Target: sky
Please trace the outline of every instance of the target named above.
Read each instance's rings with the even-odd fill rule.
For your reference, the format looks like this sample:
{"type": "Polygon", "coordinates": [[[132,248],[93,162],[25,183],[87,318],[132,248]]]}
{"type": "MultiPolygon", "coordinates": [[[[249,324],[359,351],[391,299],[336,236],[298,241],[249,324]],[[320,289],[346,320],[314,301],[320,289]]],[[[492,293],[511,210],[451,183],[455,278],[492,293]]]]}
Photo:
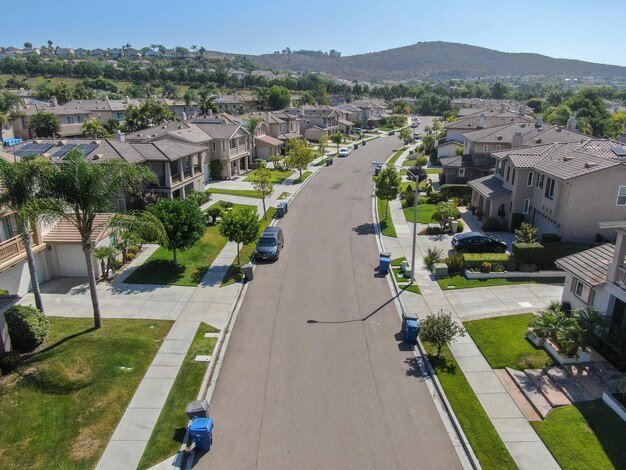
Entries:
{"type": "Polygon", "coordinates": [[[217,1],[213,0],[110,0],[106,2],[66,0],[32,0],[3,21],[0,30],[0,46],[22,47],[27,40],[37,47],[51,40],[56,47],[113,48],[129,43],[137,48],[159,43],[168,47],[197,45],[213,51],[253,54],[271,53],[288,47],[292,49],[339,50],[343,56],[389,49],[427,41],[444,41],[468,44],[508,52],[532,52],[555,57],[626,66],[626,56],[623,20],[626,16],[626,0],[440,0],[436,1],[410,0],[318,0],[310,1],[262,0],[217,1]]]}

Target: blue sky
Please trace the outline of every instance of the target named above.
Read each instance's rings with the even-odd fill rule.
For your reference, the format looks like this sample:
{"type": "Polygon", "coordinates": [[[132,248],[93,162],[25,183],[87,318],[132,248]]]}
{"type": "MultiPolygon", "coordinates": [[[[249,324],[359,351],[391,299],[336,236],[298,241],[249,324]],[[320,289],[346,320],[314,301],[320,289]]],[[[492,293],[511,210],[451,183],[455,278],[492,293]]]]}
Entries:
{"type": "Polygon", "coordinates": [[[470,44],[508,52],[533,52],[560,58],[570,58],[626,66],[623,20],[626,16],[626,0],[528,0],[520,1],[498,0],[441,0],[437,1],[409,0],[323,0],[305,1],[266,0],[262,1],[170,0],[110,0],[106,2],[66,0],[44,1],[36,0],[10,14],[11,20],[3,19],[0,31],[0,46],[20,46],[28,40],[36,46],[44,44],[49,39],[60,47],[113,48],[128,43],[140,48],[155,43],[169,46],[203,46],[208,50],[253,54],[268,53],[288,47],[292,49],[339,50],[345,55],[383,50],[421,42],[437,40],[470,44]]]}

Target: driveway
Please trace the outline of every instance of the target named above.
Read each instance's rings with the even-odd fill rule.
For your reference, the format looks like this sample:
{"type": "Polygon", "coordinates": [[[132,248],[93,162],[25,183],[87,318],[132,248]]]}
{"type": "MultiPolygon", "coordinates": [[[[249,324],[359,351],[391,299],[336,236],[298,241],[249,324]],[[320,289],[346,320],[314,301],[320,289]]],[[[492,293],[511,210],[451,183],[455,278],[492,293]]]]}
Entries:
{"type": "Polygon", "coordinates": [[[211,469],[366,469],[461,468],[458,457],[426,385],[417,371],[413,354],[400,340],[398,315],[385,278],[376,275],[377,249],[372,221],[372,160],[384,160],[400,143],[396,138],[380,138],[325,169],[305,186],[280,224],[285,233],[286,244],[277,263],[258,265],[239,312],[210,405],[215,424],[213,449],[197,461],[196,467],[211,469]]]}

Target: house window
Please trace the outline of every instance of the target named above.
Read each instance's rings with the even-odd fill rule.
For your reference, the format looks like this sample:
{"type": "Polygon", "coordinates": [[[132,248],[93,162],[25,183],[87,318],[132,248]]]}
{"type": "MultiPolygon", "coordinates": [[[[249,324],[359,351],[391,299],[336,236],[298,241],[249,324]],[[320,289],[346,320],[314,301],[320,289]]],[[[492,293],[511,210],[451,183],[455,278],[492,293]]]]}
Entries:
{"type": "Polygon", "coordinates": [[[484,145],[483,148],[483,152],[487,153],[488,151],[488,145],[484,145]]]}
{"type": "Polygon", "coordinates": [[[215,152],[216,152],[216,142],[214,141],[212,141],[212,151],[215,152]]]}
{"type": "Polygon", "coordinates": [[[237,143],[236,139],[231,139],[230,142],[230,148],[233,149],[237,147],[237,143]]]}
{"type": "Polygon", "coordinates": [[[618,192],[617,202],[616,203],[617,205],[626,206],[626,186],[620,186],[618,192]]]}
{"type": "Polygon", "coordinates": [[[119,121],[124,120],[125,116],[124,113],[122,113],[118,112],[117,114],[116,112],[116,119],[119,121]]]}
{"type": "Polygon", "coordinates": [[[516,169],[513,169],[511,182],[512,186],[515,182],[516,170],[516,169]]]}
{"type": "Polygon", "coordinates": [[[575,295],[587,304],[591,306],[593,305],[594,295],[594,291],[588,286],[579,280],[574,277],[573,281],[573,291],[575,295]]]}
{"type": "Polygon", "coordinates": [[[458,171],[458,177],[465,177],[465,170],[464,168],[460,168],[458,171]]]}
{"type": "Polygon", "coordinates": [[[497,145],[496,147],[496,151],[500,151],[501,149],[501,145],[497,145]]]}
{"type": "Polygon", "coordinates": [[[548,199],[554,199],[555,181],[554,179],[548,177],[547,181],[544,194],[548,199]]]}
{"type": "Polygon", "coordinates": [[[77,116],[77,122],[79,123],[83,123],[84,121],[84,117],[82,116],[77,116]]]}
{"type": "Polygon", "coordinates": [[[531,170],[528,174],[527,179],[527,186],[530,187],[532,186],[533,182],[534,173],[531,170]]]}
{"type": "Polygon", "coordinates": [[[542,189],[544,185],[544,176],[545,175],[542,174],[538,175],[537,183],[537,187],[542,189]]]}
{"type": "Polygon", "coordinates": [[[67,123],[70,124],[74,124],[75,120],[73,116],[68,116],[67,119],[67,123]]]}
{"type": "Polygon", "coordinates": [[[530,199],[524,199],[522,214],[527,214],[529,213],[530,205],[530,199]]]}
{"type": "Polygon", "coordinates": [[[506,176],[506,180],[508,183],[510,175],[510,169],[512,168],[508,167],[507,166],[506,176]]]}

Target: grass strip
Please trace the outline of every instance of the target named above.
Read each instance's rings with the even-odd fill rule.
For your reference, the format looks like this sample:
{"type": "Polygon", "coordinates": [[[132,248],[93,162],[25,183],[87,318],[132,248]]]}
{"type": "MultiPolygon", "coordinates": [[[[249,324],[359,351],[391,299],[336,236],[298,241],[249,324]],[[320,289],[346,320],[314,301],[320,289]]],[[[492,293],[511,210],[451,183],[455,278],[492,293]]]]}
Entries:
{"type": "Polygon", "coordinates": [[[205,362],[198,362],[194,360],[196,355],[211,355],[218,338],[204,338],[205,333],[216,333],[220,331],[206,323],[201,323],[187,353],[149,440],[138,467],[140,469],[147,469],[161,462],[167,458],[177,453],[184,438],[188,421],[185,411],[187,403],[196,399],[209,363],[205,362]]]}
{"type": "Polygon", "coordinates": [[[435,356],[435,348],[428,343],[424,343],[430,361],[460,424],[475,454],[479,460],[483,469],[492,469],[496,470],[505,469],[517,469],[516,465],[479,401],[466,378],[448,347],[444,347],[440,357],[435,356]]]}
{"type": "Polygon", "coordinates": [[[306,180],[313,172],[311,171],[307,171],[303,173],[302,176],[297,179],[293,181],[293,184],[300,184],[306,180]]]}
{"type": "Polygon", "coordinates": [[[387,216],[385,217],[385,213],[388,205],[388,201],[382,200],[377,197],[377,207],[379,218],[379,222],[381,233],[385,236],[397,238],[395,227],[393,223],[390,210],[387,210],[387,216]]]}
{"type": "MultiPolygon", "coordinates": [[[[272,184],[280,184],[286,179],[291,176],[295,172],[292,170],[285,170],[271,169],[270,172],[271,176],[270,176],[272,184]]],[[[252,171],[244,180],[244,182],[253,182],[255,179],[256,170],[252,171]]]]}
{"type": "Polygon", "coordinates": [[[261,197],[256,190],[247,190],[227,189],[223,189],[210,187],[207,191],[212,194],[220,194],[236,196],[243,197],[255,198],[260,199],[261,197]]]}
{"type": "Polygon", "coordinates": [[[452,277],[437,280],[441,288],[445,290],[484,287],[524,284],[543,284],[562,285],[565,279],[561,277],[549,278],[502,278],[480,279],[468,279],[463,275],[457,275],[452,277]]]}

